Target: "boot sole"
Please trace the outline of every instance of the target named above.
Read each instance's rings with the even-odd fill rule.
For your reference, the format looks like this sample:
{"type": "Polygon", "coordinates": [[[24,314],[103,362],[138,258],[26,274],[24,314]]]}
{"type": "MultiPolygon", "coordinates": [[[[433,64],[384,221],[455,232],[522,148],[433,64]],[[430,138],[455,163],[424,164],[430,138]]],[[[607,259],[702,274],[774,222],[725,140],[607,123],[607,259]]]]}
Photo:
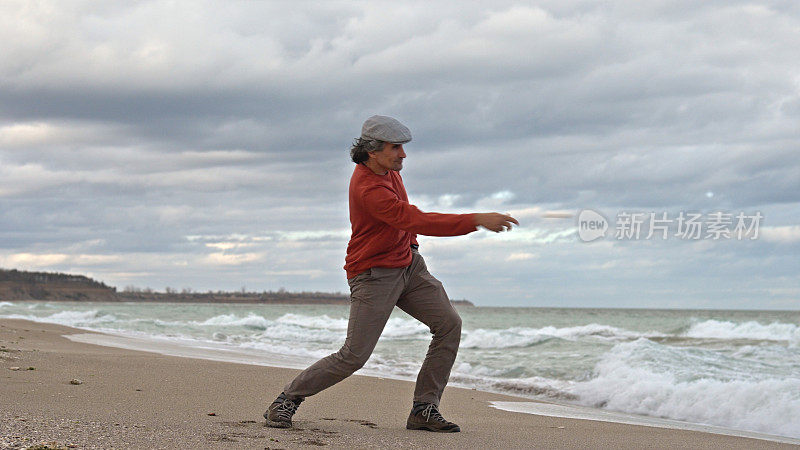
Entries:
{"type": "Polygon", "coordinates": [[[266,422],[267,426],[275,428],[291,428],[293,423],[289,422],[283,422],[273,421],[269,419],[268,415],[269,411],[267,411],[263,416],[266,420],[266,422]]]}
{"type": "Polygon", "coordinates": [[[406,428],[410,430],[420,430],[432,432],[449,433],[460,432],[460,427],[456,426],[452,428],[448,429],[438,429],[430,427],[426,425],[420,425],[409,423],[408,422],[406,428]]]}
{"type": "Polygon", "coordinates": [[[266,424],[270,427],[277,428],[291,428],[293,424],[284,422],[279,422],[267,420],[266,424]]]}

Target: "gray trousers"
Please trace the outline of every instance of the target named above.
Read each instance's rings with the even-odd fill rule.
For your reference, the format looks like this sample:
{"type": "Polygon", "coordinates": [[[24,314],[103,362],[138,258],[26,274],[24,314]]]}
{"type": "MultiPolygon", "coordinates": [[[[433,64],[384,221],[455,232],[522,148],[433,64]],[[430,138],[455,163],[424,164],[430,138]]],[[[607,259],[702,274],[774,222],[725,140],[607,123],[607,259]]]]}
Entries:
{"type": "Polygon", "coordinates": [[[289,399],[302,398],[313,395],[341,381],[362,367],[370,357],[394,307],[398,307],[430,328],[433,336],[416,382],[413,401],[438,404],[447,381],[458,350],[461,332],[461,319],[451,304],[441,283],[428,272],[423,257],[414,251],[411,264],[404,268],[373,268],[348,280],[351,291],[351,303],[349,321],[345,343],[339,351],[320,360],[303,371],[283,389],[289,399]]]}

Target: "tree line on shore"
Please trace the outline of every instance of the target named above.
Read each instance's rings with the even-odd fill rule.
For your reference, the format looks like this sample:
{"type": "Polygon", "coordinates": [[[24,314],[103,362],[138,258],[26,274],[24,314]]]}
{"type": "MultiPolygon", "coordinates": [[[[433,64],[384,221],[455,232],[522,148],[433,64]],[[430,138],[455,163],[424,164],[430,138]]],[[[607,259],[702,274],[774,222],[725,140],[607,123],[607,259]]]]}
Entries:
{"type": "MultiPolygon", "coordinates": [[[[82,275],[50,272],[31,272],[12,269],[0,269],[0,300],[92,301],[187,302],[314,304],[349,304],[349,295],[339,292],[334,293],[314,291],[290,292],[282,287],[275,291],[252,292],[243,287],[237,291],[217,291],[197,292],[190,288],[179,289],[168,287],[161,293],[149,287],[141,288],[130,285],[119,291],[114,287],[82,275]]],[[[473,306],[468,300],[454,300],[455,304],[473,306]]]]}

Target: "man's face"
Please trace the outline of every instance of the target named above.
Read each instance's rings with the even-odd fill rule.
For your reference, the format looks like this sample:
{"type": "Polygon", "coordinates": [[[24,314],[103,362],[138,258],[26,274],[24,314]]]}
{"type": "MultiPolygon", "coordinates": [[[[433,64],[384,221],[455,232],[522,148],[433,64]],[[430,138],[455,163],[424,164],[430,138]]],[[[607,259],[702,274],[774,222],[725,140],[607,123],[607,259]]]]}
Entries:
{"type": "Polygon", "coordinates": [[[370,153],[370,157],[378,166],[384,170],[400,171],[402,168],[403,160],[406,156],[403,148],[403,144],[384,143],[383,149],[381,150],[370,153]]]}

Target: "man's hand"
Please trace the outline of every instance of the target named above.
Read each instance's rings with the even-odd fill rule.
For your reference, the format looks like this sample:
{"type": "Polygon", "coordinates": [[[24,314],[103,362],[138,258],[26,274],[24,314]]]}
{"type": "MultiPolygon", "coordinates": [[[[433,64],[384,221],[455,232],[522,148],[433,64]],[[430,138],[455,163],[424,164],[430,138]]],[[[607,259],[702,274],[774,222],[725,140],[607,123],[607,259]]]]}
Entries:
{"type": "Polygon", "coordinates": [[[489,230],[496,232],[511,230],[512,226],[511,223],[519,225],[518,221],[511,216],[494,212],[492,213],[477,213],[474,215],[474,219],[476,226],[481,226],[489,230]]]}

